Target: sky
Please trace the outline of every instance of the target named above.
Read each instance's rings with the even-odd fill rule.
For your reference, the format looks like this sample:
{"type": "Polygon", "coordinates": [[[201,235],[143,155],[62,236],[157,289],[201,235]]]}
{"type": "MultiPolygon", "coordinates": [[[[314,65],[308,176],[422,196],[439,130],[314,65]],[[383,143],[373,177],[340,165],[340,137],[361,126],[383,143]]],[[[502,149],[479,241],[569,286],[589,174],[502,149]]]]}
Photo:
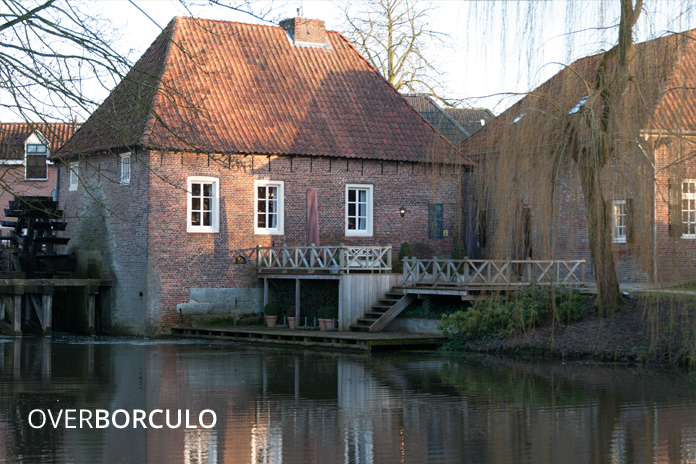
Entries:
{"type": "MultiPolygon", "coordinates": [[[[429,28],[447,36],[447,46],[430,46],[427,52],[444,76],[443,96],[458,102],[459,106],[487,108],[498,114],[519,98],[521,94],[532,89],[556,73],[563,65],[583,56],[611,48],[616,42],[619,7],[619,0],[479,1],[446,0],[430,2],[429,28]]],[[[85,0],[76,4],[84,8],[90,8],[111,22],[121,36],[114,37],[113,46],[135,62],[174,16],[183,15],[252,23],[275,24],[281,19],[295,16],[299,7],[304,17],[326,20],[326,29],[341,31],[343,23],[342,9],[346,4],[344,0],[258,1],[251,2],[256,12],[272,8],[265,21],[227,8],[207,5],[204,0],[187,0],[187,6],[177,0],[112,0],[93,2],[85,0]]],[[[645,7],[636,28],[637,41],[696,27],[696,21],[691,9],[696,9],[696,2],[684,0],[645,0],[645,7]]],[[[101,102],[106,96],[104,89],[91,98],[101,102]]]]}

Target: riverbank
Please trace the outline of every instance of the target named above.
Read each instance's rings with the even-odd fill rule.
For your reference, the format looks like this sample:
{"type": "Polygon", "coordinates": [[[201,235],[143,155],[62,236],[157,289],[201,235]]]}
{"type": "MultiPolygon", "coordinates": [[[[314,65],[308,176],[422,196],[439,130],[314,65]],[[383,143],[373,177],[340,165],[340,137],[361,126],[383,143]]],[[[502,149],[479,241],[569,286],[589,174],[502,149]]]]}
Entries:
{"type": "Polygon", "coordinates": [[[658,291],[632,293],[625,301],[623,307],[611,317],[601,318],[597,315],[592,296],[586,296],[586,311],[576,323],[565,325],[548,321],[538,328],[525,331],[510,338],[502,339],[495,334],[464,342],[450,339],[448,348],[474,352],[516,354],[565,358],[628,362],[646,362],[662,364],[696,363],[696,292],[673,292],[663,290],[658,291]]]}

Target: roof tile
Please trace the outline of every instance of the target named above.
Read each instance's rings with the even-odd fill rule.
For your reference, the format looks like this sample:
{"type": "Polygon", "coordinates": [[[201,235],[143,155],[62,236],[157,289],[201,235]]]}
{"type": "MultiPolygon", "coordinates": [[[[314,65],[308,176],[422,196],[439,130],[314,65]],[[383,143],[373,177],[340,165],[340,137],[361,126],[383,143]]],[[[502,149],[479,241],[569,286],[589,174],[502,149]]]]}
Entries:
{"type": "Polygon", "coordinates": [[[330,48],[292,46],[283,28],[189,18],[175,18],[149,48],[134,67],[70,142],[61,155],[91,152],[141,144],[153,148],[220,153],[306,155],[418,161],[434,158],[428,152],[436,149],[446,156],[457,149],[448,142],[436,143],[441,138],[367,62],[343,36],[334,32],[326,32],[330,48]]]}

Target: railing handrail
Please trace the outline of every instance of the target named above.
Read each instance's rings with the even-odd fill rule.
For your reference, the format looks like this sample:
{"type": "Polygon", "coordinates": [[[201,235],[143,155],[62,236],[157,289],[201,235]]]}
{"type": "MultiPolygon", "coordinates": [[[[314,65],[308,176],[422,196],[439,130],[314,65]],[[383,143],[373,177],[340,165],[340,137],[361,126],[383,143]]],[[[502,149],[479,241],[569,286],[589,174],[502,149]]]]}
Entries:
{"type": "Polygon", "coordinates": [[[355,246],[342,244],[340,245],[316,246],[297,246],[257,247],[257,270],[275,269],[284,270],[333,270],[346,271],[362,269],[369,270],[391,270],[391,264],[392,246],[355,246]]]}
{"type": "Polygon", "coordinates": [[[458,260],[442,258],[420,259],[413,257],[403,259],[403,260],[403,272],[402,283],[407,286],[417,284],[426,285],[465,286],[479,287],[486,286],[513,286],[526,285],[532,283],[566,285],[585,285],[585,259],[569,260],[502,260],[468,259],[458,260]]]}

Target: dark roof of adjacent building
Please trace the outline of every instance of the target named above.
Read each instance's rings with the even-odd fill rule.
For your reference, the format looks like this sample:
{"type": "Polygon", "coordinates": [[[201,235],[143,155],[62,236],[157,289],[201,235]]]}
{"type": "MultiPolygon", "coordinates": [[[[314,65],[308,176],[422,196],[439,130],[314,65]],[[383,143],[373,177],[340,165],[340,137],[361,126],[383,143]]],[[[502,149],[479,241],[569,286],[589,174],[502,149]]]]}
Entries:
{"type": "Polygon", "coordinates": [[[444,111],[460,125],[471,135],[493,120],[495,116],[489,109],[481,108],[444,108],[444,111]]]}
{"type": "Polygon", "coordinates": [[[471,134],[465,128],[444,109],[437,104],[430,96],[422,94],[404,94],[404,99],[430,123],[434,127],[451,142],[456,145],[466,139],[471,134]]]}
{"type": "Polygon", "coordinates": [[[59,154],[65,156],[139,146],[155,149],[227,154],[261,154],[304,155],[408,161],[445,160],[461,159],[468,164],[469,160],[460,156],[456,148],[439,134],[382,78],[340,33],[326,32],[326,46],[298,46],[284,28],[178,17],[173,19],[130,71],[59,154]]]}
{"type": "MultiPolygon", "coordinates": [[[[673,34],[635,45],[629,67],[631,79],[622,93],[619,111],[617,134],[634,140],[641,132],[650,131],[675,132],[696,132],[696,43],[694,30],[680,34],[673,34]]],[[[483,154],[508,149],[516,149],[564,143],[559,137],[563,132],[568,116],[578,113],[583,106],[594,110],[594,115],[600,115],[603,108],[603,101],[595,90],[595,78],[604,54],[600,53],[579,59],[563,69],[547,81],[502,113],[490,123],[463,142],[459,147],[466,155],[483,154]]],[[[608,77],[614,74],[615,61],[611,61],[607,71],[608,77]]]]}
{"type": "Polygon", "coordinates": [[[48,147],[51,152],[56,152],[75,132],[80,126],[76,123],[0,123],[0,159],[24,159],[24,145],[26,141],[33,133],[38,132],[48,143],[48,147]]]}

